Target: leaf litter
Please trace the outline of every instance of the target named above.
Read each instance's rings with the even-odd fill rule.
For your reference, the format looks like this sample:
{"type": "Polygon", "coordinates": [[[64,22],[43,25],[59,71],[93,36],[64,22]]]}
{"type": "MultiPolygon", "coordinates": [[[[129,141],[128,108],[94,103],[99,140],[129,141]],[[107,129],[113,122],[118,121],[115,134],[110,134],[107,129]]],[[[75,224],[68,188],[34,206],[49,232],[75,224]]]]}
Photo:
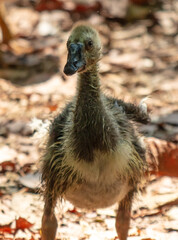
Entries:
{"type": "MultiPolygon", "coordinates": [[[[16,1],[8,3],[6,7],[9,13],[6,18],[10,28],[15,37],[8,46],[1,44],[0,49],[0,176],[0,239],[40,239],[40,232],[43,201],[37,189],[40,183],[39,166],[38,162],[41,150],[31,137],[33,132],[29,125],[33,116],[43,120],[49,119],[58,112],[75,95],[76,77],[66,78],[63,73],[63,68],[67,53],[65,43],[73,23],[78,20],[83,19],[95,25],[100,33],[103,44],[103,57],[101,65],[101,78],[103,91],[108,94],[129,101],[139,103],[141,99],[149,95],[148,107],[151,111],[151,123],[147,126],[140,126],[141,131],[148,137],[156,137],[160,140],[153,140],[152,147],[161,160],[158,174],[151,176],[144,193],[138,195],[134,202],[128,240],[135,240],[174,240],[178,238],[177,199],[178,181],[176,177],[177,169],[177,156],[178,128],[177,113],[178,109],[177,46],[177,28],[178,18],[176,1],[159,1],[162,6],[159,10],[152,10],[152,16],[148,17],[147,11],[143,10],[142,4],[134,5],[136,1],[129,1],[133,4],[128,5],[128,1],[115,1],[112,5],[109,0],[101,1],[99,5],[94,2],[88,5],[78,4],[76,0],[66,3],[62,1],[52,1],[53,5],[45,4],[49,1],[41,1],[36,6],[30,6],[30,1],[16,1]],[[138,14],[132,13],[136,10],[145,14],[143,18],[138,20],[138,14]],[[117,12],[115,4],[120,4],[122,10],[117,12]],[[46,9],[54,11],[42,11],[46,9]]],[[[117,205],[111,207],[90,212],[74,208],[70,203],[66,202],[58,205],[56,212],[59,226],[56,239],[117,239],[115,229],[115,217],[117,205]]]]}

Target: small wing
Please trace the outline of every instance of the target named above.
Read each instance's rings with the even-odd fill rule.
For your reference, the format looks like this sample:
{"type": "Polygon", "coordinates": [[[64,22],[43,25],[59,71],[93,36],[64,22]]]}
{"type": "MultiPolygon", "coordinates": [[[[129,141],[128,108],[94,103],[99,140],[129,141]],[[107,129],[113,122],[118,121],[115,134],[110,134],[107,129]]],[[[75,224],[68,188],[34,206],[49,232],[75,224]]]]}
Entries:
{"type": "Polygon", "coordinates": [[[64,176],[60,173],[64,170],[62,170],[62,164],[64,155],[61,142],[63,137],[65,124],[66,124],[68,116],[71,110],[72,105],[71,101],[58,116],[56,116],[49,127],[49,129],[47,141],[43,156],[41,158],[41,162],[42,180],[41,178],[43,192],[44,196],[50,198],[56,198],[59,193],[65,187],[61,187],[61,190],[58,189],[62,182],[61,177],[64,176]]]}
{"type": "Polygon", "coordinates": [[[136,122],[142,123],[146,124],[146,123],[150,122],[150,118],[147,112],[147,110],[144,104],[144,108],[141,103],[139,106],[131,103],[127,103],[122,100],[106,96],[106,98],[108,102],[113,108],[126,114],[127,118],[136,122]]]}
{"type": "Polygon", "coordinates": [[[49,136],[50,140],[54,143],[58,141],[58,139],[62,137],[63,135],[63,131],[65,124],[67,120],[68,115],[70,112],[72,106],[72,102],[69,102],[60,114],[55,117],[51,124],[50,129],[49,136]]]}

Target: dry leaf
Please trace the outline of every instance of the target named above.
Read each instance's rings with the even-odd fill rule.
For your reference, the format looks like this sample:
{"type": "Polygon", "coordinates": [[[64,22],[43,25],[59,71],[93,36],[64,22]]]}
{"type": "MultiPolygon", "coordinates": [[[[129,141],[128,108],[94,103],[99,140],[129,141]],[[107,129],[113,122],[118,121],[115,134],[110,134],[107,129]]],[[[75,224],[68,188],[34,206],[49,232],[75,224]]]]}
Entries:
{"type": "Polygon", "coordinates": [[[81,216],[82,214],[80,212],[79,213],[75,207],[71,210],[68,210],[69,213],[76,214],[77,216],[81,216]]]}
{"type": "MultiPolygon", "coordinates": [[[[157,162],[158,170],[159,171],[155,173],[161,176],[167,176],[178,177],[178,146],[175,144],[171,142],[167,142],[167,141],[154,138],[148,138],[145,140],[148,145],[149,149],[149,150],[157,162]]],[[[147,158],[148,162],[150,161],[149,157],[148,159],[147,158]]],[[[156,172],[154,171],[153,171],[154,173],[156,172]]]]}
{"type": "Polygon", "coordinates": [[[15,163],[14,163],[10,161],[6,161],[1,163],[0,164],[0,172],[13,171],[14,172],[16,168],[15,163]]]}
{"type": "Polygon", "coordinates": [[[21,230],[28,229],[34,225],[34,224],[31,223],[26,220],[26,219],[19,217],[16,221],[16,230],[21,229],[21,230]]]}
{"type": "Polygon", "coordinates": [[[0,233],[12,233],[13,231],[14,230],[10,227],[11,223],[7,225],[0,225],[0,233]]]}

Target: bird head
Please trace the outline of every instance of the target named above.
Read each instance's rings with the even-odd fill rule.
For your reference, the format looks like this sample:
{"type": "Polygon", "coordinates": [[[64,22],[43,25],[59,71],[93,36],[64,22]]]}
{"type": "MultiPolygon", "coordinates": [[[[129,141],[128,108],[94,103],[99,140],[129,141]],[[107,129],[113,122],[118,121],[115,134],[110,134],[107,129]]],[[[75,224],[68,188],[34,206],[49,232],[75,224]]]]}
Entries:
{"type": "Polygon", "coordinates": [[[67,75],[72,75],[77,72],[84,72],[86,71],[99,61],[101,57],[101,44],[99,36],[96,30],[93,28],[85,24],[80,24],[80,25],[75,26],[71,33],[67,42],[67,46],[68,54],[67,62],[64,68],[64,73],[67,75]]]}

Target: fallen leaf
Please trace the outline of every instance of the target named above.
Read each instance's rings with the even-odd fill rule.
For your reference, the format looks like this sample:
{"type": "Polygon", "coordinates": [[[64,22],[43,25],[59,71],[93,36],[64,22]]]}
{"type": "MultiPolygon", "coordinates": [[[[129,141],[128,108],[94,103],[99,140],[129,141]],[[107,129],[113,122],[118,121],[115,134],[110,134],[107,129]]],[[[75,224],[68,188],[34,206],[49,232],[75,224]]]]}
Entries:
{"type": "MultiPolygon", "coordinates": [[[[3,238],[0,238],[0,240],[14,240],[13,238],[5,238],[4,236],[3,238]]],[[[15,239],[15,240],[17,240],[15,239]]]]}
{"type": "Polygon", "coordinates": [[[143,238],[140,240],[155,240],[157,239],[149,238],[143,238]]]}
{"type": "Polygon", "coordinates": [[[76,214],[77,216],[81,216],[82,214],[80,212],[79,213],[75,207],[71,210],[68,210],[69,213],[76,214]]]}
{"type": "Polygon", "coordinates": [[[0,232],[5,233],[12,233],[13,231],[14,230],[10,227],[11,223],[7,225],[0,225],[0,232]]]}
{"type": "MultiPolygon", "coordinates": [[[[146,141],[147,145],[148,143],[149,150],[155,160],[157,161],[158,171],[154,170],[153,171],[154,175],[156,173],[157,175],[162,176],[167,176],[178,177],[178,146],[175,144],[174,143],[163,140],[162,140],[155,138],[147,138],[146,141]]],[[[149,156],[147,159],[149,163],[149,156]]]]}
{"type": "Polygon", "coordinates": [[[83,4],[77,4],[74,10],[75,12],[84,13],[88,13],[86,12],[90,11],[94,12],[99,11],[101,10],[101,6],[100,2],[92,2],[94,3],[85,4],[87,3],[83,4]]]}
{"type": "Polygon", "coordinates": [[[0,147],[0,164],[4,162],[4,165],[6,161],[7,163],[8,165],[8,162],[11,162],[9,161],[17,157],[17,152],[12,148],[7,145],[3,145],[5,146],[0,147]]]}
{"type": "Polygon", "coordinates": [[[178,111],[176,111],[172,113],[167,115],[160,118],[159,122],[166,123],[177,126],[178,124],[178,111]]]}
{"type": "Polygon", "coordinates": [[[63,1],[53,0],[40,0],[40,1],[36,6],[36,10],[38,11],[53,10],[58,9],[62,9],[64,4],[64,2],[63,1]]]}
{"type": "Polygon", "coordinates": [[[26,219],[19,217],[16,221],[16,230],[21,229],[21,230],[28,229],[34,225],[34,224],[31,223],[26,220],[26,219]]]}
{"type": "Polygon", "coordinates": [[[10,161],[6,161],[1,163],[0,164],[0,172],[13,171],[14,172],[16,168],[15,165],[16,164],[10,161]]]}
{"type": "Polygon", "coordinates": [[[2,191],[0,189],[0,197],[2,197],[4,195],[2,191]]]}
{"type": "Polygon", "coordinates": [[[50,109],[51,113],[52,112],[57,110],[58,106],[57,104],[51,105],[50,104],[46,106],[50,109]]]}
{"type": "Polygon", "coordinates": [[[23,185],[29,188],[34,189],[39,187],[40,185],[40,180],[41,176],[39,172],[33,174],[29,173],[19,178],[19,182],[23,185]]]}

